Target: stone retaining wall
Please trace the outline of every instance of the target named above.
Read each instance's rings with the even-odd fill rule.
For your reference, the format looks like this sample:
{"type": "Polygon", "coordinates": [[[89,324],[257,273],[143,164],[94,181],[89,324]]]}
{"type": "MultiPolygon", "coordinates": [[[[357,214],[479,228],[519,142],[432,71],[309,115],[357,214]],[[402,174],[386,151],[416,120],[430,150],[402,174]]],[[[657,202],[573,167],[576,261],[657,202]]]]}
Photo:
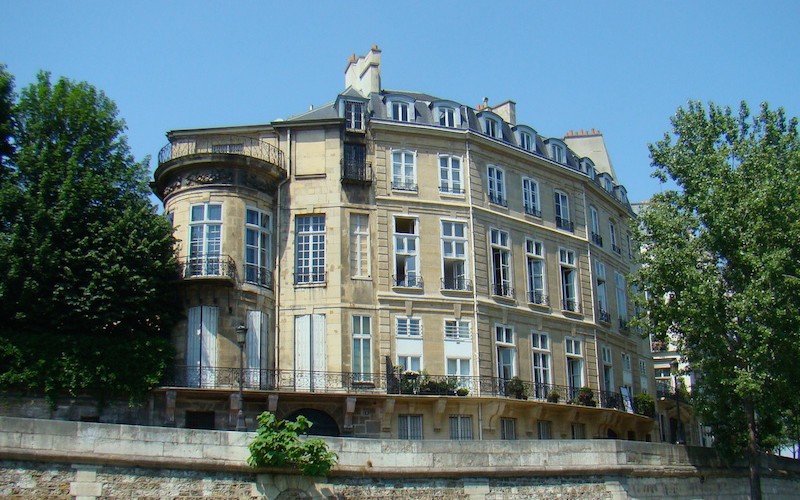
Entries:
{"type": "MultiPolygon", "coordinates": [[[[747,471],[740,467],[723,467],[712,450],[651,443],[604,440],[498,441],[414,441],[326,438],[332,450],[339,454],[339,463],[329,478],[308,478],[283,471],[253,470],[244,464],[248,453],[246,445],[254,434],[243,433],[0,417],[0,497],[31,498],[252,498],[409,498],[502,499],[529,498],[747,498],[747,471]]],[[[778,457],[765,457],[764,498],[796,498],[800,487],[800,462],[778,457]]]]}

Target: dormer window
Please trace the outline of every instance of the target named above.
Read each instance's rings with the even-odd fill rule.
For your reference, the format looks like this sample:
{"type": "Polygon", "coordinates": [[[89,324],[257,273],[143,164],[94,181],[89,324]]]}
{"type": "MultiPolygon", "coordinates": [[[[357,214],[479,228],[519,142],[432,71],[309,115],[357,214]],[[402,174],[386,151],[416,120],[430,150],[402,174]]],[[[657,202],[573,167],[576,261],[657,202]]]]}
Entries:
{"type": "Polygon", "coordinates": [[[548,146],[550,146],[551,159],[556,162],[561,163],[565,163],[566,157],[566,153],[564,147],[558,144],[552,143],[548,146]]]}
{"type": "Polygon", "coordinates": [[[484,129],[484,133],[489,136],[495,138],[501,138],[501,127],[499,122],[493,119],[488,117],[484,117],[483,124],[484,129]]]}
{"type": "Polygon", "coordinates": [[[345,109],[344,113],[346,130],[356,130],[360,131],[364,130],[364,103],[352,101],[345,101],[345,109]]]}
{"type": "Polygon", "coordinates": [[[520,125],[513,128],[514,134],[517,140],[518,147],[529,152],[536,152],[536,132],[528,127],[526,126],[520,125]]]}
{"type": "Polygon", "coordinates": [[[413,99],[402,96],[392,96],[387,98],[386,106],[389,114],[389,118],[397,121],[408,122],[413,122],[415,118],[413,103],[414,103],[413,99]]]}

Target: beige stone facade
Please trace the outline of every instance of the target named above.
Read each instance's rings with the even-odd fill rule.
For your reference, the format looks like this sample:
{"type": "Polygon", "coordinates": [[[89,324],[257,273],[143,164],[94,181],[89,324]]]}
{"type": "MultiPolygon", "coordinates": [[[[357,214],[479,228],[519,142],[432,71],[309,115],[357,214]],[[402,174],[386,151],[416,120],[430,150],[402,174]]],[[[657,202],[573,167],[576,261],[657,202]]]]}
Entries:
{"type": "Polygon", "coordinates": [[[245,415],[252,429],[254,416],[268,408],[283,418],[302,413],[317,423],[318,432],[369,437],[431,439],[659,438],[652,418],[634,413],[633,394],[655,391],[649,343],[626,325],[632,315],[626,278],[631,269],[630,205],[612,167],[599,131],[572,133],[562,139],[541,137],[530,127],[516,123],[515,102],[471,107],[419,93],[395,92],[380,87],[380,50],[375,47],[364,57],[351,59],[346,72],[347,87],[331,104],[262,126],[174,131],[160,157],[153,185],[176,229],[179,256],[185,264],[181,289],[188,318],[175,329],[176,367],[174,379],[162,388],[164,420],[179,426],[232,426],[239,408],[237,390],[242,379],[245,415]],[[239,325],[248,330],[241,354],[236,340],[239,325]]]}

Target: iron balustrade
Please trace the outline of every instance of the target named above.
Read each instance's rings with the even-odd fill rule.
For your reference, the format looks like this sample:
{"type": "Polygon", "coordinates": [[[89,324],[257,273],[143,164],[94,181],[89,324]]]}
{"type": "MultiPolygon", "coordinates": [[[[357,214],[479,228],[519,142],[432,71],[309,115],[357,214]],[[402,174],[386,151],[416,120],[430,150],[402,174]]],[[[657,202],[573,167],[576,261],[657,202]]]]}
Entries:
{"type": "MultiPolygon", "coordinates": [[[[451,375],[430,375],[424,372],[403,372],[400,367],[394,367],[385,373],[371,372],[333,372],[325,371],[261,369],[232,367],[211,367],[178,365],[162,382],[163,387],[237,390],[241,379],[243,388],[249,390],[322,393],[401,394],[425,396],[467,396],[502,397],[556,403],[590,406],[626,411],[624,401],[620,393],[545,383],[512,380],[498,377],[451,375]]],[[[659,387],[658,397],[664,397],[661,386],[659,387]]]]}
{"type": "Polygon", "coordinates": [[[393,283],[393,287],[410,288],[422,288],[423,284],[423,280],[421,276],[414,274],[408,274],[404,275],[392,275],[393,283]]]}
{"type": "Polygon", "coordinates": [[[600,247],[603,247],[603,240],[601,235],[597,233],[593,232],[591,234],[591,238],[593,243],[600,247]]]}
{"type": "Polygon", "coordinates": [[[685,387],[681,386],[676,392],[673,385],[674,384],[668,382],[658,381],[656,383],[656,396],[659,398],[670,399],[674,400],[677,392],[677,397],[683,402],[689,403],[689,394],[685,387]]]}
{"type": "Polygon", "coordinates": [[[577,300],[573,299],[562,299],[562,310],[577,313],[581,313],[580,305],[577,300]]]}
{"type": "Polygon", "coordinates": [[[629,327],[627,319],[621,318],[619,320],[619,329],[626,332],[629,331],[629,327]]]}
{"type": "Polygon", "coordinates": [[[458,195],[463,195],[466,191],[462,188],[455,187],[451,186],[440,185],[439,189],[441,193],[444,193],[458,195]]]}
{"type": "Polygon", "coordinates": [[[530,291],[528,294],[528,303],[532,304],[541,305],[549,305],[549,299],[547,295],[542,292],[538,291],[530,291]]]}
{"type": "Polygon", "coordinates": [[[558,229],[560,229],[571,232],[574,232],[574,223],[567,219],[563,218],[557,215],[555,219],[556,221],[556,225],[558,229]]]}
{"type": "Polygon", "coordinates": [[[488,196],[489,202],[498,206],[507,207],[507,199],[498,193],[489,193],[488,196]]]}
{"type": "Polygon", "coordinates": [[[372,182],[373,176],[371,163],[360,160],[347,159],[342,161],[342,180],[353,182],[368,183],[372,182]]]}
{"type": "Polygon", "coordinates": [[[245,283],[253,284],[272,290],[274,285],[272,271],[265,268],[266,267],[250,264],[245,264],[245,275],[244,279],[245,283]]]}
{"type": "Polygon", "coordinates": [[[217,135],[199,135],[176,138],[160,150],[158,157],[159,166],[174,159],[197,154],[234,154],[259,159],[284,169],[284,155],[280,149],[263,141],[249,137],[215,134],[217,135]]]}
{"type": "Polygon", "coordinates": [[[466,291],[472,291],[472,284],[471,280],[463,278],[443,278],[441,282],[443,290],[466,291]]]}
{"type": "Polygon", "coordinates": [[[323,285],[327,283],[327,272],[323,271],[316,271],[311,270],[304,272],[300,272],[294,273],[294,281],[295,285],[323,285]]]}
{"type": "Polygon", "coordinates": [[[514,290],[509,284],[503,283],[492,283],[492,295],[502,297],[510,298],[514,298],[514,290]]]}
{"type": "Polygon", "coordinates": [[[408,181],[395,179],[392,183],[392,190],[399,191],[417,192],[418,188],[416,183],[412,181],[408,181]]]}
{"type": "Polygon", "coordinates": [[[611,321],[611,316],[609,312],[603,309],[598,307],[598,320],[605,323],[610,323],[611,321]]]}
{"type": "Polygon", "coordinates": [[[612,244],[612,250],[619,255],[621,255],[622,252],[621,247],[618,246],[614,244],[612,244]]]}
{"type": "Polygon", "coordinates": [[[530,204],[525,204],[524,206],[524,210],[526,214],[539,218],[541,218],[541,212],[537,207],[529,205],[530,204]]]}
{"type": "Polygon", "coordinates": [[[213,278],[218,277],[236,280],[236,269],[234,260],[229,255],[207,255],[205,256],[195,256],[178,259],[181,270],[181,274],[184,279],[197,278],[213,278]]]}

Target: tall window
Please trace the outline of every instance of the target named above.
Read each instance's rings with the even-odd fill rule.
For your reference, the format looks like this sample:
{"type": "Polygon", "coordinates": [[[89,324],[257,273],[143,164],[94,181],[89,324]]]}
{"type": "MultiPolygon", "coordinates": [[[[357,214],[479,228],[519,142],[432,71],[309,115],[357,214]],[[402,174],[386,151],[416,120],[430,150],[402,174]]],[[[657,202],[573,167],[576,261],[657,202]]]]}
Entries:
{"type": "Polygon", "coordinates": [[[418,220],[415,218],[395,217],[395,269],[394,284],[399,287],[420,288],[422,285],[422,280],[419,274],[419,257],[418,253],[419,243],[418,220]]]}
{"type": "Polygon", "coordinates": [[[360,102],[349,101],[345,101],[345,118],[346,128],[350,130],[364,130],[364,104],[360,102]]]}
{"type": "Polygon", "coordinates": [[[604,390],[607,392],[614,392],[613,360],[611,348],[607,346],[602,346],[601,350],[601,354],[603,366],[603,378],[604,390]]]}
{"type": "Polygon", "coordinates": [[[391,112],[391,118],[398,121],[408,122],[413,120],[413,112],[411,108],[411,104],[407,102],[401,101],[391,101],[389,105],[391,112]]]}
{"type": "Polygon", "coordinates": [[[608,303],[606,287],[606,272],[605,265],[601,262],[597,261],[595,262],[596,276],[596,283],[598,315],[597,313],[598,320],[608,323],[610,322],[610,314],[608,310],[608,303]]]}
{"type": "Polygon", "coordinates": [[[490,234],[491,251],[492,251],[493,280],[492,291],[493,295],[504,297],[513,297],[510,263],[511,262],[509,233],[496,229],[491,229],[490,234]]]}
{"type": "Polygon", "coordinates": [[[516,419],[512,418],[500,418],[501,436],[501,440],[516,440],[516,419]]]}
{"type": "Polygon", "coordinates": [[[616,227],[614,221],[609,221],[609,227],[611,246],[612,250],[617,254],[621,254],[621,249],[619,246],[616,227]]]}
{"type": "Polygon", "coordinates": [[[366,214],[351,214],[350,219],[350,255],[351,273],[352,277],[363,278],[369,277],[370,273],[370,259],[369,216],[366,214]]]}
{"type": "Polygon", "coordinates": [[[559,251],[559,255],[561,278],[562,309],[566,311],[575,312],[580,312],[577,291],[577,271],[574,251],[561,248],[559,251]]]}
{"type": "Polygon", "coordinates": [[[325,215],[320,215],[296,216],[296,251],[295,284],[325,283],[325,215]]]}
{"type": "Polygon", "coordinates": [[[462,180],[461,158],[454,156],[443,156],[439,156],[440,186],[440,191],[444,193],[457,194],[464,194],[464,188],[462,180]]]}
{"type": "Polygon", "coordinates": [[[543,242],[527,238],[526,243],[527,273],[528,281],[528,302],[534,304],[546,305],[548,301],[545,289],[544,258],[543,242]]]}
{"type": "Polygon", "coordinates": [[[615,271],[616,298],[617,302],[617,311],[620,322],[620,329],[624,330],[628,329],[627,322],[628,317],[627,308],[625,276],[615,271]]]}
{"type": "Polygon", "coordinates": [[[417,191],[416,170],[416,153],[411,151],[392,151],[392,169],[393,173],[392,190],[409,191],[417,191]]]}
{"type": "Polygon", "coordinates": [[[457,222],[446,221],[442,221],[442,246],[443,268],[443,277],[442,288],[446,290],[471,290],[471,283],[468,278],[467,265],[467,243],[466,224],[457,222]]]}
{"type": "Polygon", "coordinates": [[[650,377],[648,376],[646,363],[644,359],[639,359],[638,364],[639,364],[640,386],[640,391],[647,393],[649,392],[649,385],[650,377]]]}
{"type": "Polygon", "coordinates": [[[343,167],[342,175],[344,179],[364,181],[371,181],[371,171],[367,171],[366,154],[366,146],[362,144],[344,143],[343,148],[343,167]]]}
{"type": "Polygon", "coordinates": [[[520,132],[519,136],[520,148],[530,152],[530,151],[534,151],[534,142],[533,137],[530,133],[524,132],[520,132]]]}
{"type": "Polygon", "coordinates": [[[527,214],[537,217],[541,217],[541,210],[539,204],[539,189],[538,182],[529,178],[523,178],[522,182],[523,192],[523,199],[524,209],[527,214]]]}
{"type": "Polygon", "coordinates": [[[188,309],[186,362],[187,370],[187,382],[190,387],[216,387],[215,371],[217,360],[217,341],[219,310],[213,306],[199,306],[188,309]]]}
{"type": "Polygon", "coordinates": [[[471,323],[467,320],[445,320],[445,338],[455,340],[469,340],[471,337],[471,323]]]}
{"type": "Polygon", "coordinates": [[[533,388],[533,396],[538,399],[546,399],[549,392],[549,385],[551,382],[551,369],[550,346],[549,338],[548,334],[539,332],[532,332],[532,350],[534,387],[533,388]]]}
{"type": "Polygon", "coordinates": [[[490,203],[496,204],[504,207],[507,206],[507,202],[505,186],[505,175],[502,169],[493,165],[487,167],[488,181],[488,194],[490,203]]]}
{"type": "Polygon", "coordinates": [[[565,151],[563,147],[557,144],[552,143],[550,144],[551,154],[551,158],[555,161],[559,163],[565,163],[566,156],[565,151]]]}
{"type": "Polygon", "coordinates": [[[471,388],[471,383],[470,374],[471,376],[470,362],[470,358],[447,358],[446,363],[446,371],[448,377],[455,377],[458,387],[471,388]]]}
{"type": "Polygon", "coordinates": [[[224,273],[221,249],[222,204],[207,203],[191,206],[190,234],[189,257],[189,265],[187,271],[189,276],[220,276],[224,273]]]}
{"type": "Polygon", "coordinates": [[[422,331],[421,318],[412,317],[398,316],[396,318],[396,335],[400,337],[413,337],[417,338],[422,336],[422,331]]]}
{"type": "Polygon", "coordinates": [[[353,380],[356,382],[370,382],[372,379],[371,337],[371,320],[369,316],[354,315],[352,318],[352,333],[353,343],[352,364],[353,380]]]}
{"type": "Polygon", "coordinates": [[[471,415],[452,415],[449,417],[450,429],[450,440],[469,440],[473,439],[472,424],[471,415]]]}
{"type": "Polygon", "coordinates": [[[421,357],[416,355],[406,355],[402,354],[398,356],[398,360],[397,364],[403,372],[414,372],[419,373],[421,370],[421,357]]]}
{"type": "Polygon", "coordinates": [[[538,439],[543,440],[547,440],[552,439],[552,428],[551,421],[537,420],[538,439]]]}
{"type": "Polygon", "coordinates": [[[271,288],[272,284],[270,271],[271,267],[271,227],[269,215],[262,211],[247,207],[246,212],[245,237],[245,281],[271,288]]]}
{"type": "Polygon", "coordinates": [[[447,127],[457,127],[457,112],[455,108],[449,107],[437,107],[436,109],[438,121],[439,125],[447,127]]]}
{"type": "Polygon", "coordinates": [[[554,195],[556,223],[557,228],[572,232],[574,229],[574,225],[570,218],[569,199],[566,193],[559,191],[555,191],[554,195]]]}
{"type": "Polygon", "coordinates": [[[498,377],[503,380],[510,380],[516,374],[515,361],[515,348],[513,327],[499,324],[495,326],[495,337],[497,353],[498,371],[498,377]]]}
{"type": "Polygon", "coordinates": [[[603,242],[600,233],[600,228],[598,210],[594,207],[590,205],[590,213],[591,235],[591,239],[593,243],[601,247],[603,246],[603,242]]]}
{"type": "Polygon", "coordinates": [[[567,372],[567,378],[569,393],[569,399],[573,400],[577,397],[579,389],[584,385],[583,362],[583,356],[582,341],[578,339],[567,337],[565,340],[565,345],[567,372]]]}
{"type": "Polygon", "coordinates": [[[633,383],[632,368],[632,362],[630,354],[626,353],[622,353],[623,382],[623,385],[630,387],[633,383]]]}
{"type": "Polygon", "coordinates": [[[398,416],[398,439],[415,440],[421,440],[423,437],[423,415],[410,415],[402,414],[398,416]]]}

